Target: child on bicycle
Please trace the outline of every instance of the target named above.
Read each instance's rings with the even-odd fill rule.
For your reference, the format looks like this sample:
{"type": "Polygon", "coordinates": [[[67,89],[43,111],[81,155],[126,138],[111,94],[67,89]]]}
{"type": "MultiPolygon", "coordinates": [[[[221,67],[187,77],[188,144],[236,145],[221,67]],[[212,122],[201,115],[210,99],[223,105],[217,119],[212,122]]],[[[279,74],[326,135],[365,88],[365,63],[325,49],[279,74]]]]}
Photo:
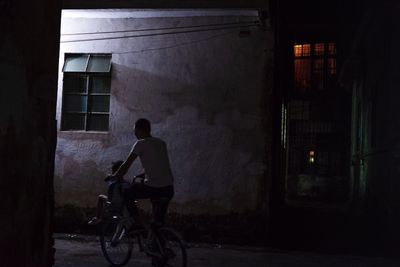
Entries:
{"type": "MultiPolygon", "coordinates": [[[[124,203],[124,199],[123,197],[125,189],[129,187],[130,183],[124,180],[120,177],[114,177],[110,175],[103,180],[108,183],[107,195],[100,194],[98,197],[96,216],[91,219],[88,223],[90,225],[96,225],[100,223],[104,214],[104,208],[108,200],[111,204],[111,209],[116,212],[121,212],[123,208],[124,203]]],[[[115,173],[119,168],[122,165],[123,161],[119,161],[115,162],[114,161],[111,169],[112,173],[115,173]]]]}

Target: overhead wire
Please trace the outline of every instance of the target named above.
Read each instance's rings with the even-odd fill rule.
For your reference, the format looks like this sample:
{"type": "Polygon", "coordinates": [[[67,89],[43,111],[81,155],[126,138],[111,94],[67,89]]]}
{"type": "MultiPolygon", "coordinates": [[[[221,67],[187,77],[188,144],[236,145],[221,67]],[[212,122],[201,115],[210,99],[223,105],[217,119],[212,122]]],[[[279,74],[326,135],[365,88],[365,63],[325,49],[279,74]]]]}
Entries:
{"type": "Polygon", "coordinates": [[[60,41],[60,43],[64,43],[85,42],[93,41],[112,40],[118,39],[135,38],[144,37],[159,36],[176,34],[189,33],[193,33],[211,31],[230,29],[234,29],[250,27],[259,26],[259,22],[252,22],[254,23],[239,26],[223,27],[212,28],[204,29],[188,30],[180,31],[176,31],[157,33],[142,34],[136,35],[117,36],[111,37],[92,38],[90,39],[80,39],[70,40],[60,41]]]}
{"type": "Polygon", "coordinates": [[[127,54],[140,53],[153,51],[157,51],[166,49],[170,49],[183,46],[189,45],[206,41],[218,38],[224,36],[229,35],[235,33],[237,33],[237,31],[230,31],[224,33],[210,36],[206,38],[196,40],[177,44],[168,46],[153,48],[149,48],[145,49],[128,51],[120,52],[111,52],[114,54],[127,54]]]}
{"type": "Polygon", "coordinates": [[[210,27],[224,26],[233,25],[245,24],[254,23],[258,23],[258,21],[242,21],[238,22],[224,23],[214,24],[192,25],[186,26],[166,27],[162,28],[158,28],[136,29],[123,30],[105,31],[91,32],[69,33],[65,33],[61,34],[61,36],[65,36],[84,35],[107,34],[121,33],[132,32],[156,31],[168,30],[183,29],[193,28],[210,27]]]}

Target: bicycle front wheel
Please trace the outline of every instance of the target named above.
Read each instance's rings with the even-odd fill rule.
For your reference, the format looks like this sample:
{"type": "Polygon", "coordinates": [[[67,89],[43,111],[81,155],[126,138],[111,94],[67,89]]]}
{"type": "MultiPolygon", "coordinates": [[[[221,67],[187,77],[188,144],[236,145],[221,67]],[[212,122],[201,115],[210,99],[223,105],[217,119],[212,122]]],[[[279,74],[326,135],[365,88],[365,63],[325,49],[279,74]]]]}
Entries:
{"type": "Polygon", "coordinates": [[[162,266],[167,267],[187,267],[187,258],[186,245],[181,236],[177,232],[170,228],[160,228],[158,231],[158,238],[161,243],[162,247],[162,253],[163,262],[162,266]]]}
{"type": "Polygon", "coordinates": [[[128,233],[127,228],[120,219],[114,217],[113,219],[106,221],[103,226],[101,231],[100,238],[101,248],[104,256],[109,263],[113,266],[122,266],[126,264],[130,259],[133,247],[133,241],[132,237],[128,233]]]}

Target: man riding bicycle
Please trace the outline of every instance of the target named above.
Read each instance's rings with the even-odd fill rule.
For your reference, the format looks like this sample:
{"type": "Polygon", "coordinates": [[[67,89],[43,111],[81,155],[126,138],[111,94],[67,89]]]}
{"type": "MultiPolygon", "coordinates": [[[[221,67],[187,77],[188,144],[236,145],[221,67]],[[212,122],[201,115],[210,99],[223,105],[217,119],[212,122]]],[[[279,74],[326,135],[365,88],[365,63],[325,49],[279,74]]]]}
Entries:
{"type": "Polygon", "coordinates": [[[160,226],[164,225],[164,220],[167,210],[168,204],[174,195],[173,180],[173,176],[170,165],[166,143],[161,139],[151,136],[151,126],[149,120],[141,118],[137,120],[135,124],[134,132],[138,140],[133,146],[127,158],[112,176],[116,178],[124,176],[137,157],[139,157],[145,171],[146,177],[144,183],[133,183],[129,188],[125,190],[124,199],[126,207],[130,214],[133,218],[135,223],[134,227],[138,227],[141,223],[138,215],[138,211],[134,201],[137,199],[151,199],[153,206],[153,211],[154,223],[160,226]]]}

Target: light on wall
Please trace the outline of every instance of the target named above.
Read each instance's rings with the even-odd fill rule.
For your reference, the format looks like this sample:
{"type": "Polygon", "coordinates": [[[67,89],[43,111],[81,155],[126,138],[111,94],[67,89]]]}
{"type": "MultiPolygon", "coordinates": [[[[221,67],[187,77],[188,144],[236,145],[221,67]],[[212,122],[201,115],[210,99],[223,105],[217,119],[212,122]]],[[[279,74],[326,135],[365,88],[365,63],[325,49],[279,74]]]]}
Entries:
{"type": "Polygon", "coordinates": [[[310,164],[314,164],[316,161],[316,152],[314,150],[310,150],[309,153],[309,162],[310,164]]]}

